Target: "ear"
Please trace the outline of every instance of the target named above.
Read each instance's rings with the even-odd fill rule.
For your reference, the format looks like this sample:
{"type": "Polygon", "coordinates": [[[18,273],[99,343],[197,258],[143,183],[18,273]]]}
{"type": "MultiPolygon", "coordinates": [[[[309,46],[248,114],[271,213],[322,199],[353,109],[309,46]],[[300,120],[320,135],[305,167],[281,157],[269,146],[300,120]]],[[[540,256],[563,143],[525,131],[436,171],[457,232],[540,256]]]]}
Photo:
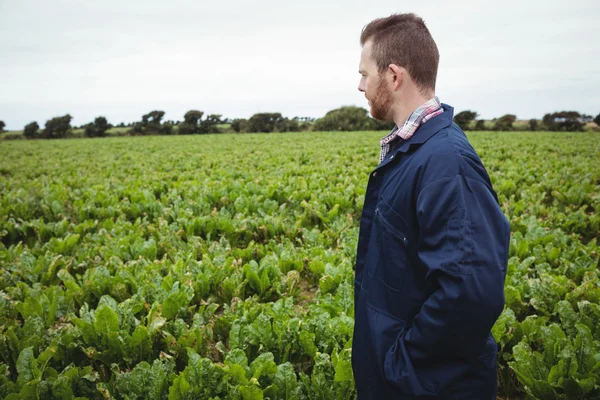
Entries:
{"type": "Polygon", "coordinates": [[[390,64],[387,71],[390,78],[393,90],[398,90],[402,83],[405,77],[406,70],[402,67],[399,66],[395,64],[390,64]]]}

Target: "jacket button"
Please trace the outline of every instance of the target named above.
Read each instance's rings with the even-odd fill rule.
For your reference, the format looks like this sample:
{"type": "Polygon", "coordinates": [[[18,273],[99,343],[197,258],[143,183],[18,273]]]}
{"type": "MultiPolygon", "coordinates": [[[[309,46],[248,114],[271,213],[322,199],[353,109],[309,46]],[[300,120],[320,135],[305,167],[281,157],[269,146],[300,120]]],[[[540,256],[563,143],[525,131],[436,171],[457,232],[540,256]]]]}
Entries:
{"type": "Polygon", "coordinates": [[[373,172],[372,176],[375,177],[377,174],[377,172],[373,172]]]}

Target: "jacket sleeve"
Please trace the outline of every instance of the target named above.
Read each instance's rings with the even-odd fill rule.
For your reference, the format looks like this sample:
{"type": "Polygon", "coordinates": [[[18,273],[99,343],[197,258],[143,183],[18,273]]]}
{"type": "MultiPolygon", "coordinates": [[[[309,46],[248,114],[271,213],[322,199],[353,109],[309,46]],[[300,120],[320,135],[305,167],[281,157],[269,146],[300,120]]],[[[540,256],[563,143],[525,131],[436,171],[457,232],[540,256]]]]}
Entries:
{"type": "Polygon", "coordinates": [[[467,365],[485,352],[492,326],[503,309],[504,301],[503,287],[508,255],[509,229],[508,224],[497,203],[495,195],[489,186],[481,181],[457,175],[429,183],[419,194],[417,200],[417,217],[419,226],[418,257],[425,276],[425,282],[430,294],[408,328],[386,354],[384,369],[387,380],[410,393],[423,394],[434,392],[433,386],[442,386],[463,372],[460,367],[467,365]]]}

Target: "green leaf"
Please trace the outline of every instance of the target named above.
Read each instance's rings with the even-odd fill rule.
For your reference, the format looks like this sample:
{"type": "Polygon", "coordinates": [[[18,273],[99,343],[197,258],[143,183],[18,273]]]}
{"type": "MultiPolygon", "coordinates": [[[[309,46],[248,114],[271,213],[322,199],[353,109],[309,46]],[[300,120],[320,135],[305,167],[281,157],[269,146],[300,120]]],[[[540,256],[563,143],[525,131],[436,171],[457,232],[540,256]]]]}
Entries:
{"type": "Polygon", "coordinates": [[[167,318],[172,318],[176,316],[179,310],[179,306],[175,299],[171,297],[167,297],[164,301],[162,311],[163,315],[167,318]]]}
{"type": "Polygon", "coordinates": [[[228,354],[224,361],[225,365],[231,365],[238,364],[242,366],[243,367],[248,367],[248,360],[244,351],[238,348],[234,349],[232,349],[228,354]]]}
{"type": "Polygon", "coordinates": [[[97,334],[92,323],[89,322],[80,318],[74,318],[73,320],[75,324],[79,329],[83,338],[84,342],[89,345],[95,345],[97,341],[97,334]]]}
{"type": "Polygon", "coordinates": [[[531,348],[526,343],[522,342],[513,347],[513,354],[515,361],[509,363],[510,368],[514,371],[518,379],[524,386],[527,393],[536,398],[545,399],[555,398],[556,394],[548,381],[550,373],[549,368],[545,363],[541,354],[537,352],[532,352],[531,348]]]}
{"type": "Polygon", "coordinates": [[[23,386],[28,383],[40,377],[41,371],[39,370],[37,361],[33,353],[33,347],[28,347],[23,349],[19,355],[16,365],[17,373],[18,373],[17,382],[19,386],[23,386]]]}
{"type": "Polygon", "coordinates": [[[336,387],[330,383],[334,380],[335,373],[329,354],[319,353],[315,356],[314,366],[311,378],[311,383],[312,389],[318,398],[326,399],[335,398],[335,391],[336,387]]]}
{"type": "Polygon", "coordinates": [[[523,302],[519,290],[513,286],[509,285],[506,285],[504,290],[505,294],[505,302],[506,306],[513,310],[516,314],[520,314],[523,304],[523,302]]]}
{"type": "Polygon", "coordinates": [[[298,387],[297,382],[297,378],[293,367],[291,363],[287,362],[282,364],[277,367],[277,371],[274,378],[274,382],[278,389],[279,398],[289,400],[298,400],[298,395],[297,391],[298,387]]]}
{"type": "MultiPolygon", "coordinates": [[[[229,347],[232,349],[238,348],[242,348],[246,338],[244,334],[245,327],[241,319],[234,319],[230,326],[229,333],[229,347]]],[[[226,325],[227,322],[219,323],[220,324],[215,323],[215,327],[219,326],[226,325]]],[[[219,319],[216,321],[224,321],[224,319],[219,319]]],[[[224,329],[222,330],[226,332],[228,330],[224,329]]]]}
{"type": "Polygon", "coordinates": [[[308,355],[312,358],[315,357],[318,350],[315,344],[315,334],[309,331],[304,330],[300,332],[299,337],[300,343],[304,353],[308,355]]]}
{"type": "Polygon", "coordinates": [[[119,326],[119,319],[117,313],[111,308],[107,304],[103,304],[96,310],[95,315],[94,328],[100,335],[107,336],[111,332],[118,332],[119,326]]]}
{"type": "Polygon", "coordinates": [[[563,300],[558,302],[556,306],[555,311],[559,314],[562,326],[569,336],[575,337],[577,333],[576,325],[579,319],[578,315],[576,314],[571,305],[568,301],[563,300]]]}
{"type": "Polygon", "coordinates": [[[509,364],[515,372],[520,381],[526,386],[532,386],[533,380],[537,378],[535,362],[532,357],[532,352],[529,346],[525,343],[522,342],[513,347],[513,356],[516,361],[509,364]]]}
{"type": "Polygon", "coordinates": [[[246,264],[243,269],[243,273],[245,278],[248,282],[249,286],[258,294],[262,294],[264,289],[263,289],[261,280],[258,275],[253,269],[250,264],[246,264]]]}
{"type": "Polygon", "coordinates": [[[566,377],[568,377],[568,369],[566,365],[565,360],[559,360],[558,364],[554,365],[551,369],[548,376],[548,382],[553,386],[561,387],[561,380],[566,377]]]}
{"type": "Polygon", "coordinates": [[[338,283],[336,279],[330,275],[323,275],[319,280],[319,287],[322,293],[329,293],[333,291],[337,285],[337,283],[338,283]]]}
{"type": "Polygon", "coordinates": [[[516,319],[514,311],[507,307],[505,307],[503,311],[499,317],[496,321],[492,329],[492,335],[496,341],[502,343],[502,339],[504,338],[507,333],[509,329],[516,325],[516,319]]]}
{"type": "Polygon", "coordinates": [[[271,348],[274,344],[274,338],[271,321],[270,317],[265,314],[261,314],[247,327],[248,341],[250,343],[256,345],[264,344],[267,348],[271,348]]]}
{"type": "Polygon", "coordinates": [[[131,349],[132,355],[135,359],[140,360],[144,360],[151,354],[152,348],[152,342],[147,328],[142,325],[138,325],[134,331],[131,337],[131,349]]]}
{"type": "Polygon", "coordinates": [[[337,382],[345,381],[349,381],[354,382],[351,360],[351,349],[344,349],[339,353],[337,358],[334,362],[335,374],[334,380],[337,382]]]}
{"type": "Polygon", "coordinates": [[[546,325],[549,317],[535,315],[527,316],[520,326],[523,336],[527,336],[530,340],[538,337],[541,330],[541,327],[546,325]]]}
{"type": "Polygon", "coordinates": [[[246,369],[242,366],[238,364],[232,364],[228,366],[229,370],[229,376],[234,379],[234,380],[237,384],[244,385],[248,384],[248,379],[246,375],[246,369]]]}
{"type": "Polygon", "coordinates": [[[71,386],[71,382],[69,378],[65,375],[61,375],[53,382],[52,387],[52,395],[54,399],[67,400],[71,400],[75,397],[71,386]]]}
{"type": "Polygon", "coordinates": [[[576,323],[577,334],[574,345],[575,350],[580,373],[584,374],[591,372],[597,362],[600,361],[600,355],[598,352],[598,344],[593,339],[590,329],[585,325],[576,323]]]}
{"type": "Polygon", "coordinates": [[[29,318],[37,316],[43,319],[44,315],[44,311],[42,306],[38,299],[36,295],[31,295],[26,298],[25,302],[18,302],[15,304],[15,308],[22,316],[25,321],[29,318]]]}
{"type": "Polygon", "coordinates": [[[167,318],[174,318],[179,312],[181,308],[186,307],[193,297],[194,294],[192,289],[188,286],[180,286],[180,282],[175,282],[172,287],[168,295],[165,299],[162,306],[162,314],[167,318]]]}
{"type": "Polygon", "coordinates": [[[12,392],[15,387],[15,383],[9,379],[10,375],[9,368],[6,364],[0,362],[0,396],[6,396],[7,394],[12,392]]]}
{"type": "Polygon", "coordinates": [[[138,363],[132,371],[121,374],[117,379],[116,384],[117,392],[122,396],[126,398],[140,398],[156,400],[160,400],[167,394],[168,384],[168,380],[167,373],[168,367],[164,367],[162,362],[158,359],[153,362],[152,366],[145,361],[138,363]]]}
{"type": "Polygon", "coordinates": [[[263,393],[261,389],[259,387],[255,386],[241,386],[240,385],[239,390],[242,395],[242,399],[245,400],[263,400],[263,393]]]}
{"type": "Polygon", "coordinates": [[[181,394],[185,394],[191,391],[191,387],[190,383],[186,380],[185,375],[186,374],[180,375],[179,380],[180,378],[179,387],[181,394]]]}
{"type": "Polygon", "coordinates": [[[594,377],[590,377],[586,378],[580,379],[575,378],[575,380],[579,386],[580,389],[583,394],[585,394],[589,393],[597,387],[597,379],[594,377]]]}
{"type": "Polygon", "coordinates": [[[40,372],[40,376],[43,374],[49,361],[53,358],[57,351],[58,341],[59,343],[59,338],[55,338],[51,343],[37,358],[37,362],[39,366],[40,372]]]}
{"type": "Polygon", "coordinates": [[[268,352],[260,355],[250,364],[250,368],[253,379],[258,379],[263,376],[271,376],[277,373],[277,366],[274,361],[274,357],[272,353],[268,352]]]}
{"type": "Polygon", "coordinates": [[[157,245],[154,239],[151,239],[145,242],[144,241],[141,251],[141,256],[145,259],[149,261],[154,261],[157,257],[157,245]]]}

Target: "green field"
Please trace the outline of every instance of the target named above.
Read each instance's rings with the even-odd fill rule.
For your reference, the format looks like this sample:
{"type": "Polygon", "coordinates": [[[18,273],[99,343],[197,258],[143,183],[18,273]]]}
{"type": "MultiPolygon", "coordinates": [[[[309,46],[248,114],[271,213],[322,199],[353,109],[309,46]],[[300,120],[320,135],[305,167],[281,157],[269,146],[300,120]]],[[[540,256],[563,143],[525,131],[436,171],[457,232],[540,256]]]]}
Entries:
{"type": "MultiPolygon", "coordinates": [[[[356,132],[132,137],[0,142],[0,397],[8,399],[111,399],[349,399],[355,396],[350,360],[353,323],[353,269],[359,222],[368,174],[377,165],[379,132],[356,132]]],[[[499,381],[501,398],[600,399],[600,248],[600,141],[594,133],[475,132],[468,136],[487,167],[504,211],[511,223],[512,239],[505,291],[507,307],[492,331],[499,344],[499,381]]]]}

